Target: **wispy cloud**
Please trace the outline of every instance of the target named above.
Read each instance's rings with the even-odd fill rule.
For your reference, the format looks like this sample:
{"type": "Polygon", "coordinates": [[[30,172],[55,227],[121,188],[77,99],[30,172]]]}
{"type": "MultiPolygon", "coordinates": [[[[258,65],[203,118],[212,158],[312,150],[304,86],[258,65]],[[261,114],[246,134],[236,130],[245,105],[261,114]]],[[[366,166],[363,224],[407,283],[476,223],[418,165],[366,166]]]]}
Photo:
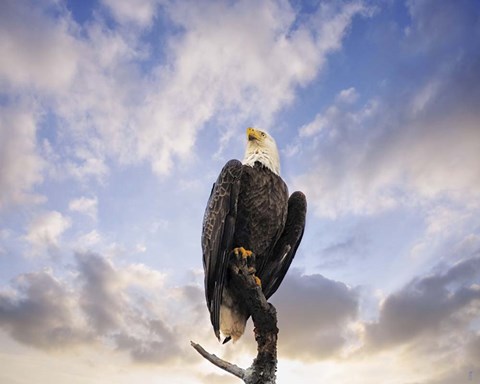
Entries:
{"type": "Polygon", "coordinates": [[[81,213],[87,215],[93,219],[97,219],[97,212],[98,200],[96,197],[90,198],[85,197],[81,197],[70,201],[69,205],[69,209],[72,211],[81,213]]]}
{"type": "Polygon", "coordinates": [[[26,241],[31,245],[31,254],[35,255],[39,255],[46,251],[56,253],[60,248],[60,242],[62,234],[71,226],[71,219],[63,215],[57,211],[50,211],[39,214],[28,224],[27,233],[25,237],[26,241]]]}

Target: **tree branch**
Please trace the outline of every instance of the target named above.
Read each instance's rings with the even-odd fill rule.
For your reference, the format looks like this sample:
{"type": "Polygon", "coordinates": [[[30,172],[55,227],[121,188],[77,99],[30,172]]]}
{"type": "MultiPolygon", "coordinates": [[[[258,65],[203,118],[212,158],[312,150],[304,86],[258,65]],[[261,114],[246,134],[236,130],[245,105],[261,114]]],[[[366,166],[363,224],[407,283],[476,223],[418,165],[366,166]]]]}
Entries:
{"type": "Polygon", "coordinates": [[[191,346],[202,356],[213,364],[222,369],[242,379],[244,378],[245,374],[245,370],[220,358],[213,354],[208,353],[202,346],[191,341],[191,346]]]}
{"type": "Polygon", "coordinates": [[[275,307],[267,302],[261,288],[257,283],[254,273],[255,272],[251,265],[254,256],[247,258],[239,257],[235,257],[232,251],[230,258],[231,283],[236,291],[240,293],[243,301],[246,305],[254,323],[254,332],[257,345],[257,356],[250,367],[246,370],[223,360],[207,352],[199,345],[191,342],[192,347],[206,359],[220,368],[240,378],[247,384],[275,384],[277,361],[277,341],[278,333],[276,311],[275,307]]]}

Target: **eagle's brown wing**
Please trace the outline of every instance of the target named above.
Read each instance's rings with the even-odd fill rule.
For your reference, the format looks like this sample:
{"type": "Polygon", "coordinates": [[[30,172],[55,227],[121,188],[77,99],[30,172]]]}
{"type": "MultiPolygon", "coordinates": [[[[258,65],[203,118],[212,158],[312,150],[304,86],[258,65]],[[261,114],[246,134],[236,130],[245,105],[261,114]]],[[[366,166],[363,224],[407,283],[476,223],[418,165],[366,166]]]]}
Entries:
{"type": "Polygon", "coordinates": [[[304,231],[307,205],[305,195],[301,192],[297,191],[292,194],[288,201],[288,213],[284,229],[280,237],[277,241],[273,250],[268,259],[267,263],[259,276],[261,280],[264,284],[262,285],[263,293],[267,299],[273,295],[280,285],[288,270],[303,236],[304,231]]]}
{"type": "Polygon", "coordinates": [[[230,160],[223,168],[217,180],[213,186],[204,217],[202,235],[203,262],[205,273],[205,294],[213,328],[216,336],[220,340],[220,305],[227,272],[229,252],[231,251],[235,227],[237,211],[237,201],[239,192],[242,169],[242,163],[237,160],[230,160]]]}

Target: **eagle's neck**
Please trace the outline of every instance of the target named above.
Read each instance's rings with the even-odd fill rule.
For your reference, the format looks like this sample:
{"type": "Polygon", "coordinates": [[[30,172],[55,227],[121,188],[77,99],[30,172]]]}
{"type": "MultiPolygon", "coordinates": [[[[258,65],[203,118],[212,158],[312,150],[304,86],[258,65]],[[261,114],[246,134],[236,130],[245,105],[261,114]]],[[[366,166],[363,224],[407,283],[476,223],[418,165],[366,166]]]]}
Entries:
{"type": "Polygon", "coordinates": [[[249,166],[253,167],[257,161],[259,162],[276,174],[280,176],[280,166],[278,152],[274,152],[259,148],[255,148],[254,150],[249,151],[248,147],[243,160],[243,164],[249,166]]]}

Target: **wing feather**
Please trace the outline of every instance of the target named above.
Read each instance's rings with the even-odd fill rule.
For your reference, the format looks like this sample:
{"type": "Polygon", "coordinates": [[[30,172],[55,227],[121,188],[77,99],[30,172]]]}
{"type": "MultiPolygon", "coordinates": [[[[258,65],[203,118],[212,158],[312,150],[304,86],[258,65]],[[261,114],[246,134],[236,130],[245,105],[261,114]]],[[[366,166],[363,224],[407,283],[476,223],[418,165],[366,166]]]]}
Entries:
{"type": "Polygon", "coordinates": [[[288,210],[287,217],[284,229],[280,237],[276,243],[272,254],[269,258],[269,262],[262,271],[262,273],[259,278],[267,283],[263,287],[264,294],[267,299],[275,293],[283,280],[288,270],[303,236],[304,231],[307,205],[305,195],[301,192],[297,191],[292,194],[288,201],[288,210]]]}
{"type": "Polygon", "coordinates": [[[208,308],[210,312],[211,320],[216,336],[220,338],[220,307],[228,264],[228,258],[232,245],[237,212],[237,203],[240,185],[240,179],[242,168],[241,162],[237,160],[230,160],[223,168],[217,180],[213,186],[204,217],[202,233],[202,239],[203,261],[205,273],[205,291],[208,308]]]}

